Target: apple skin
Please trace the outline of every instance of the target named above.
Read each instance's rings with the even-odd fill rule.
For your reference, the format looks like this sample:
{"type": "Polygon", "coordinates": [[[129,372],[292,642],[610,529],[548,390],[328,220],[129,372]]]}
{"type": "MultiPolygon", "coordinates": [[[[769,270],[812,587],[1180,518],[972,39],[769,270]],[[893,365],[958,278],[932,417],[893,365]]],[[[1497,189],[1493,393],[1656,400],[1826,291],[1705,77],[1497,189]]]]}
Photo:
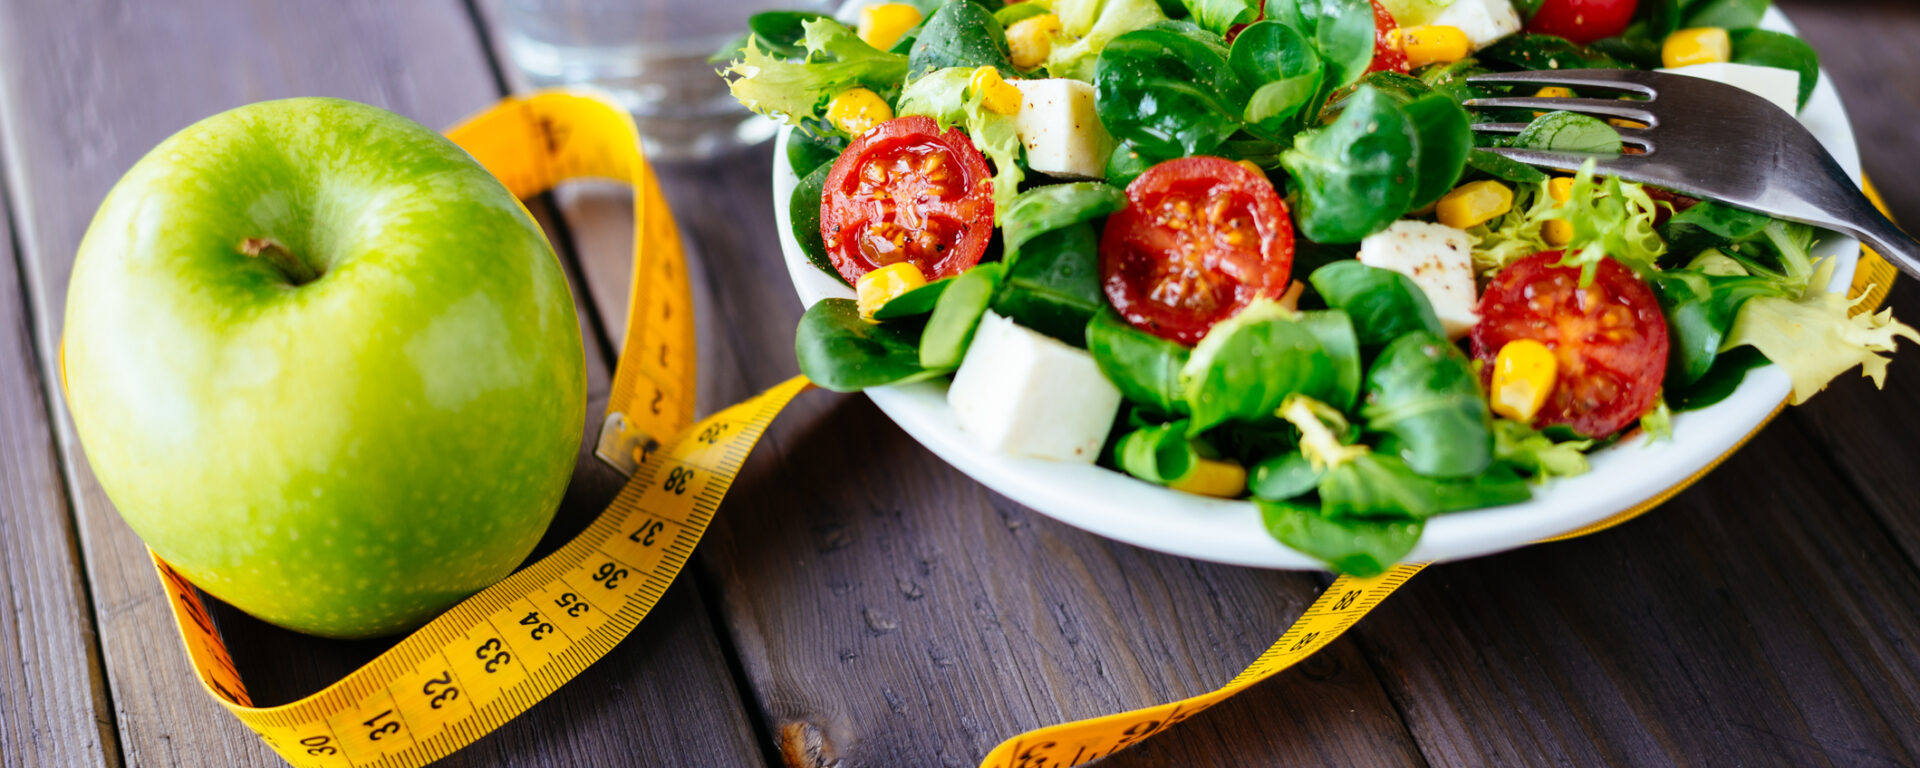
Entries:
{"type": "Polygon", "coordinates": [[[94,473],[132,530],[199,588],[256,617],[289,629],[328,637],[365,638],[407,631],[505,576],[526,558],[550,523],[571,476],[585,418],[584,352],[569,285],[540,226],[490,172],[439,133],[385,110],[344,100],[305,98],[257,103],[209,117],[168,138],[141,160],[112,188],[82,240],[72,276],[65,319],[64,367],[70,410],[94,473]],[[300,286],[270,258],[241,252],[250,238],[270,238],[320,276],[300,286]]]}

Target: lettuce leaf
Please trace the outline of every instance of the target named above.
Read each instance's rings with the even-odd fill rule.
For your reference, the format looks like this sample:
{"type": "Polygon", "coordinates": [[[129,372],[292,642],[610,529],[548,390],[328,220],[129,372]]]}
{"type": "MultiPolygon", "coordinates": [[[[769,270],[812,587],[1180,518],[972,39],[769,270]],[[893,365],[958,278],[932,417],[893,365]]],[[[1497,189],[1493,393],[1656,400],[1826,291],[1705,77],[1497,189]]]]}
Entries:
{"type": "Polygon", "coordinates": [[[803,44],[809,55],[803,62],[786,59],[762,49],[757,40],[749,40],[740,58],[718,73],[727,80],[732,95],[751,111],[797,126],[820,115],[820,108],[836,94],[854,87],[865,87],[884,95],[897,90],[907,71],[907,56],[880,51],[865,43],[846,26],[828,18],[805,22],[803,44]]]}
{"type": "Polygon", "coordinates": [[[1054,0],[1054,12],[1061,19],[1062,31],[1056,35],[1045,67],[1049,75],[1091,82],[1097,57],[1106,44],[1123,34],[1169,19],[1156,0],[1054,0]]]}
{"type": "Polygon", "coordinates": [[[1024,176],[1020,161],[1023,146],[1013,117],[994,112],[984,107],[984,93],[970,93],[967,85],[975,69],[964,67],[949,67],[932,72],[911,82],[901,94],[896,112],[899,116],[920,115],[935,118],[942,131],[957,124],[967,133],[972,142],[992,163],[994,168],[993,189],[996,223],[1010,210],[1024,176]]]}
{"type": "Polygon", "coordinates": [[[1920,344],[1920,332],[1894,319],[1891,310],[1853,313],[1856,303],[1843,293],[1827,293],[1822,287],[1828,284],[1835,264],[1831,258],[1820,263],[1811,280],[1812,289],[1798,299],[1764,296],[1749,299],[1739,313],[1721,351],[1745,345],[1758,349],[1767,359],[1786,370],[1793,382],[1793,404],[1802,404],[1844,372],[1857,367],[1880,388],[1884,385],[1889,353],[1895,349],[1899,337],[1920,344]]]}
{"type": "Polygon", "coordinates": [[[1495,456],[1498,461],[1508,464],[1533,476],[1537,482],[1554,477],[1569,477],[1584,474],[1589,471],[1590,466],[1584,452],[1593,446],[1593,440],[1556,441],[1527,424],[1506,419],[1496,419],[1493,426],[1495,456]]]}
{"type": "Polygon", "coordinates": [[[1640,273],[1649,272],[1667,247],[1654,226],[1659,206],[1640,185],[1609,177],[1597,177],[1591,160],[1576,175],[1569,200],[1556,205],[1544,183],[1518,192],[1513,210],[1491,227],[1481,227],[1469,232],[1478,240],[1473,253],[1476,270],[1482,274],[1496,272],[1518,259],[1555,248],[1546,244],[1540,232],[1547,221],[1562,220],[1571,223],[1573,231],[1559,266],[1582,268],[1582,285],[1589,283],[1601,258],[1610,256],[1640,273]]]}

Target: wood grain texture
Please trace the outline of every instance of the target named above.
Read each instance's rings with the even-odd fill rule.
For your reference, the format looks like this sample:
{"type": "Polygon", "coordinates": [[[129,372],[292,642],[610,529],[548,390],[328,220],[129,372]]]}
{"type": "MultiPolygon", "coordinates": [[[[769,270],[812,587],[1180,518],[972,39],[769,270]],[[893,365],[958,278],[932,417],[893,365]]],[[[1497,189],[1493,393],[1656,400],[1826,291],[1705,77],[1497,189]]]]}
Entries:
{"type": "MultiPolygon", "coordinates": [[[[1796,0],[1782,3],[1809,42],[1817,47],[1847,106],[1861,144],[1865,169],[1887,200],[1895,218],[1910,231],[1920,231],[1920,178],[1913,175],[1912,162],[1920,156],[1920,131],[1914,128],[1920,112],[1920,80],[1905,73],[1920,71],[1920,5],[1899,0],[1858,0],[1826,3],[1796,0]]],[[[1869,382],[1849,373],[1793,415],[1830,450],[1822,452],[1861,492],[1912,562],[1920,563],[1920,486],[1915,483],[1913,437],[1920,428],[1920,356],[1911,346],[1895,356],[1885,391],[1876,391],[1869,382]]],[[[1909,322],[1920,321],[1920,285],[1909,278],[1898,281],[1889,301],[1899,317],[1909,322]]]]}
{"type": "Polygon", "coordinates": [[[13,767],[117,764],[119,755],[90,605],[81,574],[81,560],[31,336],[30,322],[4,218],[0,218],[0,594],[7,600],[0,614],[0,766],[13,767]]]}
{"type": "MultiPolygon", "coordinates": [[[[0,111],[10,165],[9,179],[38,326],[42,371],[58,332],[71,256],[95,206],[118,175],[159,139],[200,117],[254,100],[295,95],[336,95],[386,106],[430,125],[444,126],[491,104],[500,94],[467,8],[457,2],[254,3],[208,1],[167,5],[92,2],[7,4],[0,13],[0,111]]],[[[446,761],[456,765],[602,765],[615,756],[685,751],[712,765],[753,765],[759,754],[701,605],[688,590],[676,587],[637,634],[589,671],[590,680],[570,685],[528,714],[446,761]],[[681,714],[676,722],[655,716],[670,709],[681,714]]],[[[103,497],[64,418],[58,429],[76,504],[121,745],[129,765],[263,765],[277,762],[257,739],[198,690],[143,549],[103,497]]],[[[292,635],[223,609],[219,617],[250,681],[263,700],[286,700],[333,679],[381,648],[375,643],[330,643],[292,635]]],[[[619,480],[592,462],[584,461],[553,535],[576,530],[612,496],[619,480]]],[[[608,368],[593,355],[594,392],[603,392],[608,368]]]]}

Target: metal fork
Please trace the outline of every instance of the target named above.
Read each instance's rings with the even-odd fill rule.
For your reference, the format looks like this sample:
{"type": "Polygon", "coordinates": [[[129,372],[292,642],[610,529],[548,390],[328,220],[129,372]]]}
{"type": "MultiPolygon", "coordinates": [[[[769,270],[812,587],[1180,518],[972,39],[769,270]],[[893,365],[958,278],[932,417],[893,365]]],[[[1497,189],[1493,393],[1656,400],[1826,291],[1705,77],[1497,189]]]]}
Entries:
{"type": "MultiPolygon", "coordinates": [[[[1469,107],[1561,110],[1641,122],[1649,127],[1619,129],[1625,143],[1645,153],[1607,156],[1498,147],[1492,151],[1523,163],[1570,171],[1597,157],[1597,172],[1851,235],[1865,241],[1908,275],[1920,279],[1920,245],[1873,206],[1822,145],[1792,116],[1764,98],[1734,86],[1693,77],[1635,70],[1589,69],[1488,74],[1469,77],[1469,83],[1488,85],[1562,86],[1622,92],[1645,99],[1500,97],[1465,101],[1469,107]]],[[[1512,134],[1526,128],[1524,122],[1473,125],[1476,131],[1512,134]]]]}

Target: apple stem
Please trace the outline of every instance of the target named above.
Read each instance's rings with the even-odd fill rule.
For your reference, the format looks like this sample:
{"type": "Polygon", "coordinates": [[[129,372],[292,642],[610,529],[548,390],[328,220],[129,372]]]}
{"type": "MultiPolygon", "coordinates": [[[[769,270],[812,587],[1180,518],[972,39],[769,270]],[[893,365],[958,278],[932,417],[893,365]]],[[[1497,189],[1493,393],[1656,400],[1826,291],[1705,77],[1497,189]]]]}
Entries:
{"type": "Polygon", "coordinates": [[[279,271],[296,287],[306,284],[318,279],[320,273],[277,241],[270,238],[245,238],[240,245],[240,252],[250,257],[261,258],[271,264],[279,271]]]}

